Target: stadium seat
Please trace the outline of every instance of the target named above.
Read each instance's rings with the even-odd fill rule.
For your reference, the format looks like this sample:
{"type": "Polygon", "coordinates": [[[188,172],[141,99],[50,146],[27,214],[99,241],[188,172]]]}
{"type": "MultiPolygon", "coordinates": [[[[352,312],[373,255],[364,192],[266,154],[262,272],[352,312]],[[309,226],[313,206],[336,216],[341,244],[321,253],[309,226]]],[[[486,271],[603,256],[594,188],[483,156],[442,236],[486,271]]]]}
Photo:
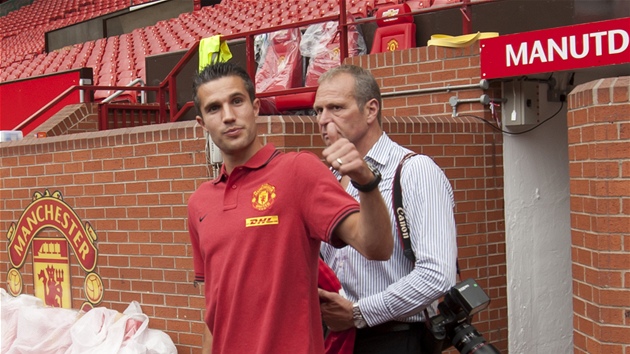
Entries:
{"type": "Polygon", "coordinates": [[[432,2],[431,6],[433,7],[437,7],[441,6],[455,4],[463,2],[460,0],[432,0],[432,2]]]}
{"type": "Polygon", "coordinates": [[[89,41],[91,42],[86,42],[82,44],[81,45],[81,49],[70,66],[74,68],[85,67],[89,56],[94,46],[94,41],[89,41]]]}
{"type": "Polygon", "coordinates": [[[398,0],[375,0],[375,7],[378,8],[385,6],[397,5],[398,4],[402,2],[398,0]]]}
{"type": "MultiPolygon", "coordinates": [[[[95,77],[95,85],[100,86],[112,86],[116,84],[116,78],[114,74],[107,73],[101,76],[95,77]]],[[[96,101],[100,101],[106,98],[114,92],[113,90],[99,90],[94,92],[94,98],[96,101]]]]}
{"type": "MultiPolygon", "coordinates": [[[[303,55],[310,58],[305,77],[305,86],[318,86],[317,82],[321,74],[332,68],[340,65],[340,37],[338,34],[338,23],[334,21],[324,23],[314,24],[308,27],[304,35],[300,48],[303,55]]],[[[348,53],[349,57],[365,54],[366,49],[364,39],[355,26],[350,26],[348,33],[348,53]]],[[[354,22],[353,16],[348,16],[348,22],[354,22]]]]}
{"type": "Polygon", "coordinates": [[[356,18],[365,18],[370,17],[372,13],[374,8],[374,4],[372,0],[350,0],[347,5],[348,7],[348,11],[356,18]]]}
{"type": "MultiPolygon", "coordinates": [[[[263,59],[255,76],[256,92],[270,92],[302,86],[302,58],[299,49],[301,34],[300,29],[294,28],[272,32],[267,39],[268,45],[263,59]]],[[[274,114],[280,112],[276,109],[279,99],[282,106],[283,102],[287,108],[296,102],[292,102],[293,98],[277,96],[261,100],[261,114],[274,114]]]]}
{"type": "Polygon", "coordinates": [[[405,2],[410,8],[413,11],[430,8],[434,0],[409,0],[405,2]]]}
{"type": "MultiPolygon", "coordinates": [[[[137,78],[137,76],[134,70],[127,70],[119,73],[116,77],[117,81],[116,86],[125,86],[137,78]]],[[[137,102],[138,91],[126,90],[113,101],[121,101],[123,100],[135,103],[137,102]]]]}
{"type": "Polygon", "coordinates": [[[284,95],[275,97],[275,105],[277,112],[281,113],[284,112],[300,110],[307,110],[312,109],[315,99],[315,92],[306,92],[302,93],[284,95]]]}
{"type": "Polygon", "coordinates": [[[178,35],[181,40],[181,44],[186,48],[190,47],[193,44],[198,40],[185,26],[182,21],[177,20],[171,22],[173,32],[178,35]]]}
{"type": "Polygon", "coordinates": [[[377,28],[374,33],[373,44],[370,53],[378,53],[412,48],[416,46],[416,28],[410,7],[405,3],[396,5],[386,6],[378,8],[376,13],[377,21],[377,28]],[[411,15],[392,18],[391,17],[407,13],[411,15]]]}
{"type": "Polygon", "coordinates": [[[295,28],[273,32],[269,34],[267,51],[261,65],[258,70],[255,77],[257,92],[268,92],[302,86],[302,60],[299,49],[299,44],[301,36],[299,29],[295,28]]]}

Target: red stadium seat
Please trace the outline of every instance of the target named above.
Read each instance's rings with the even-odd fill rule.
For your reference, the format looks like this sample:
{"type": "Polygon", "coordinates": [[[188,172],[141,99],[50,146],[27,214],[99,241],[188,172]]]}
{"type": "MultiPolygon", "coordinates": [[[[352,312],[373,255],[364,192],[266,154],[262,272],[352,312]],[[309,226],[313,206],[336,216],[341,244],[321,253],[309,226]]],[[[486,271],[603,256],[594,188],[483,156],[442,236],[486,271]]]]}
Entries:
{"type": "Polygon", "coordinates": [[[405,2],[407,3],[405,4],[409,5],[411,10],[414,11],[431,7],[432,4],[434,0],[409,0],[405,2]]]}
{"type": "MultiPolygon", "coordinates": [[[[305,79],[305,86],[318,86],[317,80],[323,73],[332,68],[340,65],[340,37],[337,32],[338,28],[338,24],[334,21],[324,23],[316,24],[309,26],[303,38],[306,38],[307,32],[311,37],[308,43],[303,41],[301,48],[304,55],[310,57],[309,64],[307,68],[305,79]]],[[[350,26],[348,33],[348,56],[354,56],[359,55],[365,52],[365,42],[355,26],[350,26]]],[[[353,18],[349,16],[348,21],[353,22],[353,18]]]]}
{"type": "MultiPolygon", "coordinates": [[[[95,85],[100,86],[112,86],[116,84],[116,78],[114,74],[107,73],[101,76],[95,78],[95,85]]],[[[114,92],[113,90],[99,90],[94,92],[94,98],[96,101],[100,101],[106,98],[114,92]]]]}
{"type": "Polygon", "coordinates": [[[367,8],[363,2],[358,2],[351,5],[349,5],[348,11],[356,18],[366,18],[370,16],[371,10],[367,8]]]}
{"type": "MultiPolygon", "coordinates": [[[[256,88],[256,92],[269,92],[302,86],[302,59],[299,49],[299,44],[301,36],[301,31],[297,28],[273,32],[269,34],[268,43],[269,43],[262,62],[255,76],[256,88]]],[[[261,101],[261,114],[271,114],[280,112],[275,109],[277,105],[276,98],[267,98],[261,101]]],[[[277,97],[288,106],[292,106],[291,98],[283,97],[277,97]]]]}
{"type": "Polygon", "coordinates": [[[401,3],[399,0],[375,0],[375,7],[378,8],[385,6],[390,7],[388,6],[395,5],[401,3]]]}
{"type": "Polygon", "coordinates": [[[272,32],[269,36],[269,44],[261,66],[255,76],[257,92],[268,92],[302,86],[302,60],[299,49],[299,44],[301,36],[299,29],[295,28],[272,32]]]}
{"type": "Polygon", "coordinates": [[[437,7],[441,6],[455,4],[463,2],[460,0],[432,0],[432,2],[431,6],[433,7],[437,7]]]}
{"type": "Polygon", "coordinates": [[[299,110],[305,110],[312,109],[314,104],[315,96],[315,92],[306,92],[304,93],[292,94],[279,96],[275,97],[275,104],[277,112],[283,112],[299,110]]]}
{"type": "Polygon", "coordinates": [[[378,27],[374,34],[373,44],[370,52],[371,54],[412,48],[416,46],[416,28],[413,17],[411,15],[392,18],[388,18],[411,12],[410,6],[404,3],[396,5],[382,7],[378,9],[376,14],[378,27]]]}

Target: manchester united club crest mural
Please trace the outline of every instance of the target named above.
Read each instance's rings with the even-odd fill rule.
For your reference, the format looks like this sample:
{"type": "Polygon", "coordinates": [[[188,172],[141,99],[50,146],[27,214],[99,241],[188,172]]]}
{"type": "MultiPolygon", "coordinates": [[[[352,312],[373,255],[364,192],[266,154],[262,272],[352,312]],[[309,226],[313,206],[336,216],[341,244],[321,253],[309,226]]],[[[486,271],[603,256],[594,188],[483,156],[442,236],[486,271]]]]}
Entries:
{"type": "Polygon", "coordinates": [[[72,300],[70,264],[73,258],[86,273],[83,287],[85,298],[81,309],[88,310],[102,301],[103,295],[103,286],[102,279],[95,271],[98,254],[96,246],[97,235],[90,224],[82,221],[70,206],[65,202],[59,190],[51,193],[46,189],[44,193],[35,192],[31,203],[27,206],[17,222],[10,225],[8,232],[8,255],[12,267],[7,274],[8,290],[14,297],[22,293],[23,285],[21,270],[26,261],[28,252],[32,249],[34,287],[36,296],[49,306],[67,308],[72,308],[72,300]],[[48,228],[59,231],[59,237],[38,237],[39,232],[48,228]],[[71,258],[70,249],[75,256],[71,258]]]}

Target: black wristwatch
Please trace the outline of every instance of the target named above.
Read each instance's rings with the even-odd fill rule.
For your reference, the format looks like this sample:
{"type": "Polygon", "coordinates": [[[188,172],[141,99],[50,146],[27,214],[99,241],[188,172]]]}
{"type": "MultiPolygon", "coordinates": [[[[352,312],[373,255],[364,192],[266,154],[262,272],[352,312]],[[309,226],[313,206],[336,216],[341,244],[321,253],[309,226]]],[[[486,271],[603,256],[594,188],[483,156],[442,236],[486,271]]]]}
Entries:
{"type": "Polygon", "coordinates": [[[367,184],[363,185],[359,184],[352,180],[351,181],[352,185],[359,191],[364,192],[369,192],[377,188],[382,178],[382,177],[379,171],[368,163],[368,166],[374,175],[374,179],[370,182],[367,184]]]}

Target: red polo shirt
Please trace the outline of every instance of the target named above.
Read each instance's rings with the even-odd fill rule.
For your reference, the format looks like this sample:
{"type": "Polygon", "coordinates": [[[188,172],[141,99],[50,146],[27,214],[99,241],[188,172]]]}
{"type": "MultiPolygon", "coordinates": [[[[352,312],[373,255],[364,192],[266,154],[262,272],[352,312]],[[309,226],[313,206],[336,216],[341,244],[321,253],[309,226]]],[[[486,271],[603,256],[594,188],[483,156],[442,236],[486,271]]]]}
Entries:
{"type": "Polygon", "coordinates": [[[244,165],[236,168],[228,177],[223,169],[216,180],[202,184],[189,200],[189,224],[196,281],[205,281],[206,311],[205,321],[213,335],[213,353],[258,353],[262,354],[277,353],[323,353],[323,339],[317,291],[317,266],[320,241],[330,242],[334,228],[348,215],[359,210],[357,202],[345,192],[333,175],[314,154],[306,152],[282,154],[271,145],[266,145],[244,165]]]}

